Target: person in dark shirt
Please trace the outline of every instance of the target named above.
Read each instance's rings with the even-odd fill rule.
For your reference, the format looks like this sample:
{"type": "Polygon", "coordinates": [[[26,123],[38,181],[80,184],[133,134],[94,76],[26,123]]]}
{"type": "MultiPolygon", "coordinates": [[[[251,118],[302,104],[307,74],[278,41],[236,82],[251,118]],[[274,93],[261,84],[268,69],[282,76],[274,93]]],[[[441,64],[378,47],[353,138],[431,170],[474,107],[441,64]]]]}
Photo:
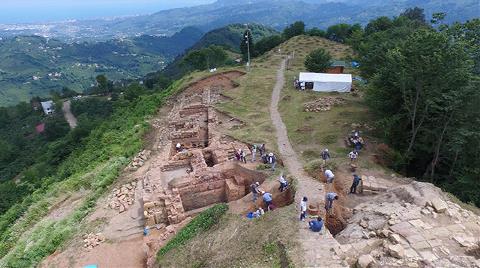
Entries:
{"type": "Polygon", "coordinates": [[[352,185],[350,189],[350,193],[355,194],[356,194],[357,187],[359,184],[361,180],[361,179],[358,175],[354,174],[353,177],[353,181],[352,185]]]}
{"type": "Polygon", "coordinates": [[[316,219],[309,222],[309,229],[313,231],[314,232],[320,232],[322,229],[324,224],[322,218],[320,216],[316,218],[316,219]]]}

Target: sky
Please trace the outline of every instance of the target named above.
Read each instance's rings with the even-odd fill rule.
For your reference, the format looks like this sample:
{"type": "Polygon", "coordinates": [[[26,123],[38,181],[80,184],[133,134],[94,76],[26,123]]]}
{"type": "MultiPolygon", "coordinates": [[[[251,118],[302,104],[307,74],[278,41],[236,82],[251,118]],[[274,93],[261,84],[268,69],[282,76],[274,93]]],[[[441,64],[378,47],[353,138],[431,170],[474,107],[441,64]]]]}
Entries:
{"type": "Polygon", "coordinates": [[[0,0],[0,23],[26,23],[39,22],[60,21],[70,19],[82,19],[106,17],[147,14],[154,13],[161,10],[179,7],[193,6],[215,2],[215,0],[0,0]]]}

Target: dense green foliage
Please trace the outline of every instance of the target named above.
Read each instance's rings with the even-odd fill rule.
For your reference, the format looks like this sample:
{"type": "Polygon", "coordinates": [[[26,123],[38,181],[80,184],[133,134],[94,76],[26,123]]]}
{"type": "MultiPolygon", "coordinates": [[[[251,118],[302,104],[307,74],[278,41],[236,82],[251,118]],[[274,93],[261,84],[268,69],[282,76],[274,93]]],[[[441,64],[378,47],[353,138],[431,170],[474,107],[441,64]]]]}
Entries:
{"type": "MultiPolygon", "coordinates": [[[[35,266],[45,257],[52,253],[68,239],[72,237],[81,225],[83,218],[95,208],[96,201],[108,188],[128,162],[128,158],[132,157],[143,145],[143,136],[148,127],[145,119],[155,113],[166,97],[170,95],[179,89],[178,83],[172,85],[170,89],[139,96],[131,101],[119,97],[113,104],[114,110],[112,115],[107,117],[91,130],[81,143],[77,143],[71,153],[61,158],[59,165],[47,176],[35,179],[41,184],[33,193],[25,197],[22,202],[18,202],[0,217],[0,256],[4,256],[0,262],[0,266],[13,267],[30,267],[35,266]],[[88,193],[83,203],[64,219],[56,222],[44,221],[27,237],[21,236],[47,214],[58,196],[79,191],[81,188],[88,193]],[[28,251],[25,250],[28,245],[28,251]]],[[[87,104],[91,107],[99,106],[87,104]]],[[[80,111],[87,109],[76,109],[80,111]]],[[[91,100],[86,102],[96,102],[91,100]]]]}
{"type": "Polygon", "coordinates": [[[227,62],[228,56],[224,49],[218,46],[213,45],[202,49],[190,51],[183,59],[183,64],[187,65],[190,68],[194,70],[203,70],[220,67],[224,66],[227,62]]]}
{"type": "MultiPolygon", "coordinates": [[[[407,175],[430,181],[453,193],[464,201],[480,205],[480,161],[477,155],[480,147],[480,110],[478,106],[480,102],[478,63],[479,65],[480,20],[476,19],[463,24],[459,23],[450,26],[442,25],[436,29],[425,23],[425,17],[420,9],[412,9],[393,19],[382,17],[372,21],[366,26],[364,32],[359,32],[349,40],[358,54],[361,65],[362,76],[370,81],[367,93],[368,103],[378,118],[377,125],[384,139],[393,151],[389,153],[393,160],[390,165],[407,175]]],[[[438,16],[433,21],[438,23],[442,16],[438,16]]]]}
{"type": "Polygon", "coordinates": [[[157,255],[157,258],[160,259],[167,253],[171,250],[183,245],[189,240],[205,231],[209,230],[211,228],[220,221],[221,217],[227,212],[228,208],[228,204],[218,204],[210,208],[209,208],[198,215],[176,234],[174,238],[169,241],[165,246],[160,249],[157,255]]]}
{"type": "Polygon", "coordinates": [[[322,48],[319,48],[308,54],[305,60],[305,65],[306,69],[310,72],[324,73],[330,67],[332,58],[329,52],[322,48]]]}
{"type": "Polygon", "coordinates": [[[63,156],[69,154],[73,147],[72,145],[75,141],[72,135],[67,135],[69,132],[69,127],[62,114],[58,113],[50,116],[43,116],[43,112],[39,111],[34,111],[30,105],[26,103],[20,103],[18,105],[6,108],[0,108],[0,215],[4,213],[10,207],[16,203],[21,201],[24,196],[30,193],[40,185],[39,177],[48,176],[59,162],[63,156]],[[42,133],[36,133],[35,127],[41,124],[45,124],[45,131],[42,133]]]}
{"type": "Polygon", "coordinates": [[[299,35],[303,35],[305,32],[305,23],[302,21],[297,21],[292,24],[284,29],[283,34],[284,38],[287,40],[291,38],[299,35]]]}

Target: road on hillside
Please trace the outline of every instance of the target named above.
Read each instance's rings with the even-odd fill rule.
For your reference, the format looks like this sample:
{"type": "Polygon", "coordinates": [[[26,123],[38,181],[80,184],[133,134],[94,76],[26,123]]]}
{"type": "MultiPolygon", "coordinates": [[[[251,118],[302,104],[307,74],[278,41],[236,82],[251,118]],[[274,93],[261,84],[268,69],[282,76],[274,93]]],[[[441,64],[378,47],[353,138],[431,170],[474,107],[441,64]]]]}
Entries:
{"type": "MultiPolygon", "coordinates": [[[[325,192],[325,185],[311,177],[304,171],[303,165],[293,148],[289,140],[286,127],[278,110],[278,106],[281,96],[281,92],[285,83],[285,78],[284,73],[286,65],[286,60],[282,60],[280,67],[277,73],[276,82],[272,94],[270,109],[271,119],[276,131],[277,141],[281,157],[286,167],[295,178],[297,183],[295,198],[295,204],[298,209],[300,201],[304,196],[308,197],[308,202],[311,204],[323,203],[325,192]]],[[[301,222],[297,220],[299,224],[298,241],[301,243],[303,250],[301,263],[306,267],[347,267],[338,256],[333,253],[333,248],[340,245],[332,236],[329,231],[325,231],[319,235],[310,231],[306,222],[301,222]]]]}
{"type": "Polygon", "coordinates": [[[78,125],[76,117],[72,114],[71,109],[71,101],[69,100],[65,101],[64,101],[62,109],[64,114],[64,116],[69,125],[71,129],[73,129],[78,125]]]}

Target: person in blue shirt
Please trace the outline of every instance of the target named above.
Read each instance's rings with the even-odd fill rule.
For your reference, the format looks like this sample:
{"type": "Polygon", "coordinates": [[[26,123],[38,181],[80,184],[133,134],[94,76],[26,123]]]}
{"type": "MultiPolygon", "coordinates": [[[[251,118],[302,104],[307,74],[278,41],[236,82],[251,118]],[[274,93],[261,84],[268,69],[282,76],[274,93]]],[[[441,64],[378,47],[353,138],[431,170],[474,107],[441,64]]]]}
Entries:
{"type": "Polygon", "coordinates": [[[353,181],[352,185],[350,189],[350,193],[352,194],[356,194],[356,191],[357,187],[359,184],[361,180],[361,179],[358,175],[354,174],[353,177],[353,181]]]}
{"type": "Polygon", "coordinates": [[[322,229],[324,224],[322,219],[319,215],[316,219],[309,222],[309,229],[313,231],[314,232],[320,232],[322,229]]]}
{"type": "Polygon", "coordinates": [[[333,192],[330,192],[326,194],[325,207],[326,212],[329,213],[330,211],[333,207],[333,202],[339,198],[337,194],[333,192]]]}
{"type": "Polygon", "coordinates": [[[270,210],[270,206],[272,205],[272,200],[273,202],[272,195],[270,193],[266,192],[262,192],[263,196],[263,200],[265,204],[267,210],[270,210]]]}

